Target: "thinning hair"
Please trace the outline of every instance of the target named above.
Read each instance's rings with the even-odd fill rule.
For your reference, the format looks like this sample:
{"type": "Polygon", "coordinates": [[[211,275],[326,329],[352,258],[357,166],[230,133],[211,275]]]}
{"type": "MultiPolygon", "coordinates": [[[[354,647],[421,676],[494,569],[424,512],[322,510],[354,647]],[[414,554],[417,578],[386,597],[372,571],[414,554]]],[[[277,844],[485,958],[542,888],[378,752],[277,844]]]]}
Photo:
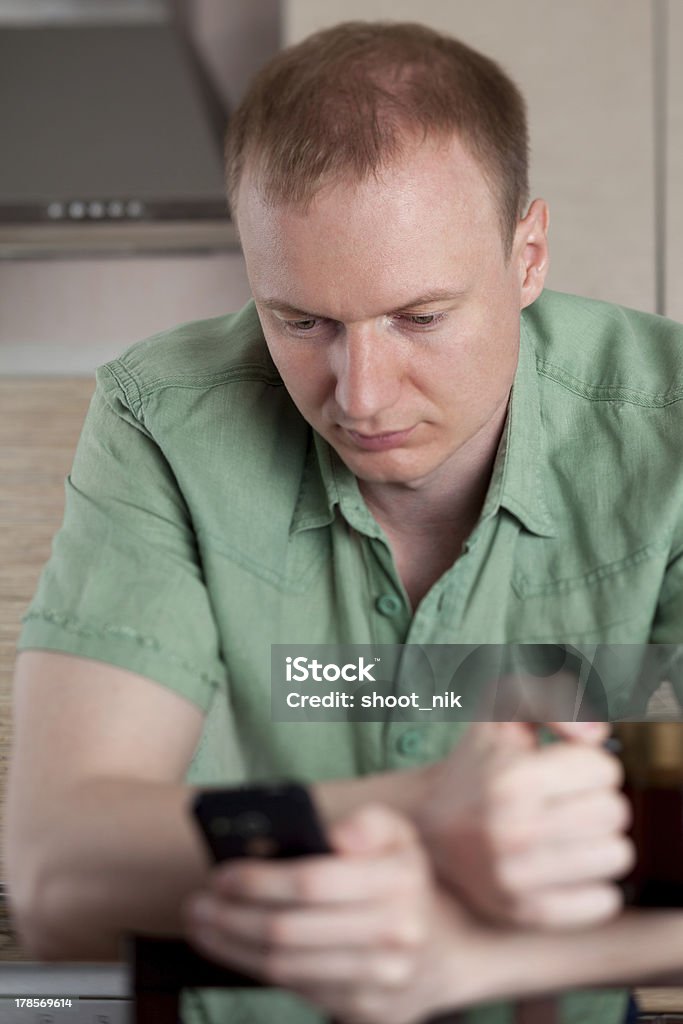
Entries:
{"type": "Polygon", "coordinates": [[[228,199],[234,211],[241,179],[247,162],[266,201],[307,206],[322,186],[347,177],[361,183],[430,137],[446,138],[456,134],[480,166],[497,207],[504,249],[509,256],[517,223],[528,202],[528,133],[525,102],[519,90],[498,64],[458,40],[416,23],[347,22],[319,32],[280,52],[259,71],[230,121],[225,147],[228,199]]]}

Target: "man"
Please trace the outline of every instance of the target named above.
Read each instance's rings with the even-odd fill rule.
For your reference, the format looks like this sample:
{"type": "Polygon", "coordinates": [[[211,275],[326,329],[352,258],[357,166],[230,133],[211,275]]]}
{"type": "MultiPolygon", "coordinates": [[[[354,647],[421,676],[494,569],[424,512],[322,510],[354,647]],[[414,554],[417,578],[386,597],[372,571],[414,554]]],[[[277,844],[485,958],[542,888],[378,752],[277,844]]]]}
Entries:
{"type": "MultiPolygon", "coordinates": [[[[561,741],[540,749],[532,729],[520,723],[458,727],[453,723],[272,723],[268,671],[272,643],[544,643],[677,641],[681,499],[676,478],[681,329],[665,320],[542,291],[548,263],[548,209],[541,199],[527,207],[525,119],[520,93],[491,61],[420,26],[357,24],[330,29],[279,55],[258,77],[234,118],[228,158],[229,185],[255,302],[236,315],[187,325],[139,344],[102,369],[67,488],[66,520],[25,621],[17,670],[16,743],[9,794],[7,859],[16,920],[28,946],[45,958],[117,957],[123,930],[185,935],[209,957],[239,966],[292,993],[211,994],[202,1005],[212,1019],[307,1021],[320,1011],[348,1021],[400,1022],[509,997],[618,980],[682,965],[680,916],[613,918],[621,903],[614,882],[632,863],[618,766],[601,748],[603,726],[555,725],[561,741]],[[198,786],[285,776],[309,780],[336,852],[296,863],[236,864],[210,871],[188,818],[188,799],[198,786]]],[[[575,993],[563,1001],[564,1019],[607,1022],[623,1019],[622,993],[575,993]]],[[[503,1006],[468,1010],[476,1022],[502,1020],[503,1006]]]]}

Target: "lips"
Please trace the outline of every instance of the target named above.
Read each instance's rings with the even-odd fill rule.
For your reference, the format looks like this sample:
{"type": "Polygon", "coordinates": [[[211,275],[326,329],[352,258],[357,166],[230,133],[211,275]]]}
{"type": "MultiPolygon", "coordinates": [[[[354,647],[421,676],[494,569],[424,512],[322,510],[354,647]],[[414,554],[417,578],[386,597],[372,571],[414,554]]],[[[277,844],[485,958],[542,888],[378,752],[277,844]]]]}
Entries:
{"type": "Polygon", "coordinates": [[[415,428],[411,427],[404,430],[383,433],[371,435],[363,434],[359,432],[347,429],[346,433],[356,447],[360,448],[367,451],[385,451],[394,448],[401,447],[411,434],[415,428]]]}

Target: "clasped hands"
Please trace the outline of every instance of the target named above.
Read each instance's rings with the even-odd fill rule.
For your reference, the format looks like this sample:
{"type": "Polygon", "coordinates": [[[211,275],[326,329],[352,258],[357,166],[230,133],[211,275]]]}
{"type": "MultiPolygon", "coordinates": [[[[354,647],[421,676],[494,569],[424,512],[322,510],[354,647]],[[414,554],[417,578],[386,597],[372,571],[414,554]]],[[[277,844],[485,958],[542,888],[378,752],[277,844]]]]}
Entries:
{"type": "Polygon", "coordinates": [[[619,912],[622,897],[613,881],[627,872],[633,861],[633,847],[624,834],[629,824],[629,807],[620,790],[620,763],[600,746],[608,733],[605,725],[589,723],[554,724],[562,741],[539,748],[533,728],[522,723],[476,723],[447,758],[424,769],[424,796],[409,818],[384,804],[368,804],[326,825],[334,854],[288,861],[240,860],[213,867],[206,892],[192,894],[181,908],[186,937],[205,957],[301,995],[325,1012],[350,1024],[408,1024],[500,994],[491,975],[502,926],[559,929],[599,924],[619,912]]]}

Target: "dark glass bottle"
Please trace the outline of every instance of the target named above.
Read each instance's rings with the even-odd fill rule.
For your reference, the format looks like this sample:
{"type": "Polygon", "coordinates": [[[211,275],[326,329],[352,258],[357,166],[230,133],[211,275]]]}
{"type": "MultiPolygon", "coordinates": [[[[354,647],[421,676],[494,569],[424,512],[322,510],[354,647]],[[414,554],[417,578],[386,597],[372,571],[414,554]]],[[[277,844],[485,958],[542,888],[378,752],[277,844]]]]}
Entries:
{"type": "Polygon", "coordinates": [[[624,766],[625,774],[624,791],[632,803],[633,819],[630,833],[636,847],[637,859],[635,867],[622,883],[627,905],[646,907],[683,907],[683,722],[659,722],[637,723],[627,722],[614,725],[616,750],[624,766]]]}

